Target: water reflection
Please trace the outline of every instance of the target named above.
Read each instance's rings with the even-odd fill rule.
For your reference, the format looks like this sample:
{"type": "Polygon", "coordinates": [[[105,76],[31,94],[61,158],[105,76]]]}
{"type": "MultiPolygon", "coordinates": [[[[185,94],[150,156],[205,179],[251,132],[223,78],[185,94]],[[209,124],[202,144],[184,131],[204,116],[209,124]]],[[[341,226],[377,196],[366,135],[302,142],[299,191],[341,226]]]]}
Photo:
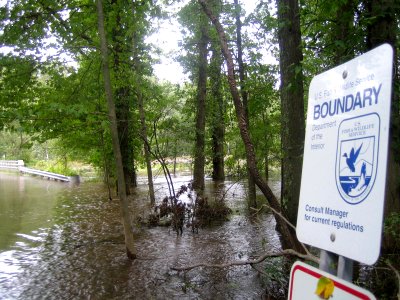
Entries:
{"type": "MultiPolygon", "coordinates": [[[[201,229],[199,234],[193,234],[187,229],[181,238],[168,228],[137,228],[136,245],[139,258],[132,263],[126,259],[122,227],[120,223],[118,200],[109,202],[107,190],[100,184],[86,183],[76,187],[35,179],[23,179],[24,189],[20,189],[20,178],[12,179],[15,175],[1,175],[1,207],[7,207],[10,215],[7,223],[1,223],[1,241],[5,235],[12,236],[0,248],[0,294],[2,299],[150,299],[259,299],[265,290],[258,274],[249,267],[222,269],[197,269],[185,274],[172,271],[169,267],[203,262],[212,263],[221,263],[233,260],[252,258],[262,251],[279,247],[279,240],[274,230],[275,222],[271,215],[263,215],[257,219],[251,218],[245,213],[243,198],[245,192],[241,183],[229,182],[216,184],[207,181],[207,192],[210,199],[223,196],[234,212],[229,221],[219,226],[201,229]],[[3,203],[3,194],[9,198],[3,203]],[[3,179],[9,183],[3,185],[3,179]]],[[[148,204],[147,189],[144,180],[135,191],[133,209],[139,211],[148,204]]],[[[160,178],[155,184],[158,200],[167,194],[168,189],[164,181],[160,178]]],[[[190,178],[180,177],[175,179],[175,189],[187,182],[190,178]]]]}

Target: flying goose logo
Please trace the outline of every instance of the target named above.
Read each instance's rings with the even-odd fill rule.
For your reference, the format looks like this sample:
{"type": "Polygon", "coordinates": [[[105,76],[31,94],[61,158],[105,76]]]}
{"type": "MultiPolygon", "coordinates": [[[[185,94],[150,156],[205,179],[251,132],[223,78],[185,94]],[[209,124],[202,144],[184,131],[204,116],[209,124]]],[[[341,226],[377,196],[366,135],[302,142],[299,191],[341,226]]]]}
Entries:
{"type": "Polygon", "coordinates": [[[379,132],[380,120],[378,115],[374,113],[353,118],[343,120],[340,125],[338,131],[338,138],[336,158],[336,183],[339,193],[343,200],[350,204],[358,204],[366,199],[373,187],[375,181],[377,170],[377,161],[379,146],[379,132]]]}

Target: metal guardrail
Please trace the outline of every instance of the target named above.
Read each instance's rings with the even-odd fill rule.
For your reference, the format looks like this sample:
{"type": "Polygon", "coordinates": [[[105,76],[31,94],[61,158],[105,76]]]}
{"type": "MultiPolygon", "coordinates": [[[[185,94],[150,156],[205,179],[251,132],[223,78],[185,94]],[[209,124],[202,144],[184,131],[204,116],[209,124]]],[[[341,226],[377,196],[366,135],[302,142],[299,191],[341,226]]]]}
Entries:
{"type": "Polygon", "coordinates": [[[19,169],[19,167],[23,167],[24,165],[24,161],[22,160],[0,160],[0,168],[11,169],[19,169]]]}
{"type": "MultiPolygon", "coordinates": [[[[0,160],[0,168],[7,169],[11,169],[18,170],[22,173],[36,175],[51,179],[57,180],[59,181],[70,182],[72,177],[67,176],[55,173],[44,171],[24,167],[24,161],[22,160],[0,160]]],[[[76,181],[76,179],[73,180],[76,181]]]]}
{"type": "Polygon", "coordinates": [[[23,173],[31,174],[40,176],[56,180],[68,182],[70,181],[70,178],[67,176],[55,173],[44,171],[34,169],[23,167],[19,167],[19,171],[23,173]]]}

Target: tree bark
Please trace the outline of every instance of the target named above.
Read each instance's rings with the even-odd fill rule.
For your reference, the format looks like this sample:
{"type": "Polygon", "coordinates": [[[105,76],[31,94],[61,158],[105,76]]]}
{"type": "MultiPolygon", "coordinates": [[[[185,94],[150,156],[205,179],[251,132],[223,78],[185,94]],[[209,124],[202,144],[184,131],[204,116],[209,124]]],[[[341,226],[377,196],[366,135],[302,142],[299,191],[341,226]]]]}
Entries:
{"type": "Polygon", "coordinates": [[[234,64],[231,52],[228,47],[226,36],[223,28],[220,22],[212,13],[207,5],[206,0],[198,0],[207,16],[209,17],[217,31],[221,45],[222,51],[227,64],[228,78],[228,83],[233,100],[239,129],[246,151],[246,155],[250,170],[254,178],[256,184],[260,189],[268,201],[270,206],[276,211],[274,213],[278,227],[278,230],[281,234],[282,245],[284,249],[291,248],[304,254],[304,250],[302,246],[298,241],[294,233],[290,231],[288,225],[276,212],[282,214],[282,211],[279,202],[266,182],[261,177],[258,172],[253,144],[250,137],[243,106],[240,95],[238,90],[234,72],[234,64]]]}
{"type": "Polygon", "coordinates": [[[130,185],[135,186],[136,182],[136,176],[133,163],[134,161],[131,128],[132,118],[131,116],[132,112],[130,103],[131,91],[126,75],[124,59],[131,51],[125,46],[130,44],[126,43],[123,31],[124,26],[121,22],[121,15],[118,0],[112,0],[113,7],[116,7],[115,18],[116,24],[112,31],[113,57],[113,68],[115,76],[119,79],[116,86],[115,93],[115,102],[118,132],[124,172],[127,195],[130,195],[130,185]]]}
{"type": "Polygon", "coordinates": [[[225,133],[224,110],[224,100],[221,91],[222,86],[221,77],[221,68],[223,61],[221,50],[219,46],[212,42],[212,54],[210,66],[210,75],[211,91],[212,107],[211,111],[212,117],[212,163],[213,167],[212,178],[215,181],[221,181],[225,179],[224,166],[224,145],[225,133]]]}
{"type": "Polygon", "coordinates": [[[279,30],[278,34],[280,53],[280,62],[281,84],[280,90],[281,98],[281,132],[282,152],[283,156],[282,161],[282,178],[281,201],[286,208],[290,223],[296,224],[297,220],[298,206],[302,169],[303,151],[305,132],[303,77],[301,63],[303,59],[301,45],[300,20],[298,4],[298,0],[277,0],[278,12],[279,30]]]}
{"type": "MultiPolygon", "coordinates": [[[[244,62],[243,61],[242,32],[241,34],[242,23],[240,17],[241,7],[239,4],[238,0],[234,0],[235,9],[236,29],[236,42],[238,51],[237,55],[240,87],[240,91],[246,120],[248,128],[249,128],[249,120],[248,97],[248,93],[245,84],[246,79],[244,62]]],[[[249,168],[249,162],[246,163],[247,167],[248,187],[248,207],[253,208],[257,207],[256,196],[256,188],[254,180],[249,168]]]]}
{"type": "Polygon", "coordinates": [[[140,91],[138,94],[138,103],[141,125],[141,135],[142,135],[144,151],[147,171],[148,182],[150,201],[151,205],[155,205],[155,197],[153,179],[152,169],[151,162],[151,156],[148,146],[149,148],[149,143],[147,137],[147,129],[145,116],[145,112],[143,102],[143,95],[140,91]]]}
{"type": "MultiPolygon", "coordinates": [[[[270,144],[268,143],[266,143],[264,151],[264,176],[267,183],[269,179],[269,166],[270,162],[269,158],[270,150],[270,144]]],[[[266,128],[268,128],[268,126],[269,122],[268,117],[264,111],[262,114],[263,123],[266,128]]],[[[264,136],[265,141],[268,141],[270,138],[271,134],[266,130],[265,131],[265,138],[264,136]]]]}
{"type": "MultiPolygon", "coordinates": [[[[400,121],[399,98],[399,86],[394,83],[399,82],[398,63],[398,54],[396,50],[397,40],[396,34],[397,30],[396,13],[394,9],[396,0],[367,0],[365,2],[367,10],[367,15],[370,19],[367,31],[367,48],[371,49],[384,43],[390,43],[394,50],[394,61],[392,94],[391,107],[391,112],[388,161],[384,214],[385,219],[392,213],[400,214],[400,159],[398,154],[400,151],[400,121]]],[[[384,233],[382,248],[383,252],[392,252],[395,248],[396,243],[394,237],[384,233]]]]}
{"type": "Polygon", "coordinates": [[[351,49],[348,45],[349,37],[351,37],[351,29],[353,28],[355,12],[355,5],[354,0],[346,0],[342,5],[338,6],[336,13],[336,21],[333,25],[333,44],[335,45],[334,62],[336,66],[347,61],[354,57],[354,49],[351,49]]]}
{"type": "Polygon", "coordinates": [[[107,43],[105,31],[104,16],[102,0],[96,0],[98,19],[98,28],[101,47],[101,52],[102,70],[106,97],[108,108],[108,114],[110,125],[113,149],[116,164],[118,183],[118,194],[120,201],[120,207],[125,238],[126,254],[129,259],[136,259],[136,253],[134,247],[134,238],[131,230],[130,215],[126,193],[126,187],[122,161],[122,157],[120,147],[118,134],[116,113],[111,84],[107,43]]]}
{"type": "Polygon", "coordinates": [[[206,102],[207,69],[208,41],[207,22],[200,20],[200,27],[201,35],[199,43],[198,77],[197,96],[196,122],[195,143],[195,147],[194,151],[195,155],[194,163],[193,182],[193,188],[201,192],[204,188],[204,180],[205,156],[204,152],[205,148],[205,124],[206,102]]]}

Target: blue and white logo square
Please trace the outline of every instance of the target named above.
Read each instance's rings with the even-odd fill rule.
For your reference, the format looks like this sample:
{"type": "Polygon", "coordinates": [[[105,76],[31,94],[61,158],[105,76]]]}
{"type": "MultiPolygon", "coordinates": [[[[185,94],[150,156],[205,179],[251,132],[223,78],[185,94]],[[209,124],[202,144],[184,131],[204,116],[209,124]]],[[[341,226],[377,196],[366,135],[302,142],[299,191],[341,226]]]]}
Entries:
{"type": "Polygon", "coordinates": [[[341,122],[338,131],[338,147],[336,157],[336,182],[337,188],[343,200],[350,204],[358,204],[365,200],[373,188],[376,176],[378,166],[377,161],[379,146],[379,132],[380,120],[378,115],[374,113],[353,118],[347,119],[341,122]]]}

